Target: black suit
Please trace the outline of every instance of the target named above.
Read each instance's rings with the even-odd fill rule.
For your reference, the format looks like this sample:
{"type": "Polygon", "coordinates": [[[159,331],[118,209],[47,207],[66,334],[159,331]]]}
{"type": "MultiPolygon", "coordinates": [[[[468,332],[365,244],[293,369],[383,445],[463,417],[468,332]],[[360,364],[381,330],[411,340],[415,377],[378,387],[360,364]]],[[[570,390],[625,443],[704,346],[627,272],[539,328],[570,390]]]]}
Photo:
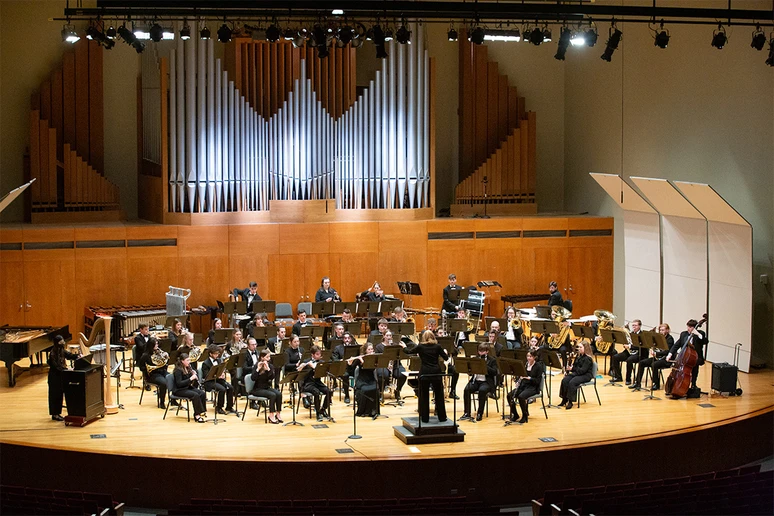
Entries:
{"type": "Polygon", "coordinates": [[[256,364],[260,359],[257,350],[252,352],[252,354],[249,350],[245,350],[246,355],[243,367],[243,377],[246,373],[250,373],[254,368],[256,364]]]}
{"type": "Polygon", "coordinates": [[[262,370],[259,374],[255,368],[252,369],[251,377],[255,382],[251,395],[252,394],[259,397],[266,397],[269,401],[269,412],[280,412],[282,403],[282,398],[281,391],[270,387],[277,374],[273,365],[269,361],[269,371],[262,370]]]}
{"type": "Polygon", "coordinates": [[[559,306],[563,306],[563,299],[561,293],[557,290],[550,294],[550,297],[548,301],[548,306],[553,306],[557,305],[559,306]]]}
{"type": "Polygon", "coordinates": [[[141,357],[145,353],[147,344],[150,338],[150,335],[144,336],[141,334],[139,334],[134,337],[134,346],[137,347],[137,357],[141,357]]]}
{"type": "Polygon", "coordinates": [[[651,380],[653,383],[653,388],[657,389],[660,382],[656,375],[656,370],[653,369],[654,363],[666,357],[670,350],[674,345],[674,340],[671,335],[666,335],[666,341],[668,346],[668,350],[657,350],[655,354],[655,358],[648,357],[643,359],[638,362],[638,368],[636,382],[635,381],[636,388],[640,388],[645,369],[647,368],[651,368],[651,380]]]}
{"type": "MultiPolygon", "coordinates": [[[[224,398],[227,398],[227,410],[233,410],[233,386],[224,379],[219,378],[212,380],[204,381],[204,388],[207,393],[213,390],[217,390],[217,409],[222,409],[224,402],[224,398]]],[[[212,367],[221,363],[220,358],[215,361],[209,356],[202,365],[202,378],[206,379],[212,367]]]]}
{"type": "Polygon", "coordinates": [[[473,375],[464,390],[464,414],[470,414],[471,398],[474,392],[478,392],[478,418],[483,417],[489,392],[493,392],[496,388],[497,384],[496,378],[498,373],[496,358],[487,355],[486,362],[487,372],[483,381],[479,380],[473,375]]]}
{"type": "Polygon", "coordinates": [[[194,414],[203,414],[206,410],[206,392],[191,385],[192,370],[188,373],[177,367],[173,370],[174,382],[174,386],[173,393],[177,396],[190,399],[194,407],[194,414]]]}
{"type": "MultiPolygon", "coordinates": [[[[327,412],[332,397],[332,393],[320,378],[315,378],[315,374],[314,369],[310,366],[306,366],[311,371],[306,375],[301,391],[312,394],[314,398],[315,408],[316,414],[319,416],[327,412]],[[321,397],[324,396],[324,397],[321,405],[321,397]]],[[[310,358],[303,361],[304,364],[312,362],[312,358],[310,358]]]]}
{"type": "MultiPolygon", "coordinates": [[[[652,374],[654,385],[654,389],[660,389],[660,379],[658,375],[658,370],[671,367],[672,362],[668,362],[665,356],[654,361],[652,365],[652,374]]],[[[675,360],[676,357],[680,350],[681,346],[680,342],[675,342],[670,334],[667,338],[667,342],[672,344],[668,353],[670,360],[675,360]]]]}
{"type": "Polygon", "coordinates": [[[443,422],[447,420],[444,399],[444,394],[443,381],[441,376],[423,376],[426,375],[441,375],[441,370],[439,364],[439,357],[444,360],[448,359],[448,355],[443,347],[437,344],[420,344],[406,347],[404,351],[408,354],[415,354],[419,356],[421,361],[419,390],[418,411],[422,422],[429,423],[429,390],[432,385],[435,399],[435,410],[439,422],[443,422]]]}
{"type": "Polygon", "coordinates": [[[148,366],[153,366],[150,354],[144,353],[139,360],[139,367],[143,375],[148,383],[152,383],[158,387],[158,404],[160,408],[166,398],[167,385],[166,387],[166,378],[168,374],[168,369],[166,365],[153,370],[149,375],[147,370],[148,366]]]}
{"type": "Polygon", "coordinates": [[[677,356],[672,356],[676,359],[690,341],[696,351],[698,358],[697,362],[692,371],[691,388],[696,388],[696,385],[699,372],[699,367],[704,364],[705,360],[704,355],[704,349],[708,341],[705,333],[701,330],[697,330],[701,337],[694,336],[691,340],[692,334],[687,331],[683,331],[675,344],[675,348],[679,350],[677,356]]]}
{"type": "Polygon", "coordinates": [[[251,303],[257,301],[262,301],[260,294],[251,295],[249,287],[243,290],[239,290],[237,287],[233,290],[232,294],[241,301],[247,302],[247,311],[250,312],[251,310],[251,303]]]}
{"type": "Polygon", "coordinates": [[[330,287],[328,291],[324,290],[322,287],[315,293],[315,302],[319,303],[320,302],[325,302],[328,298],[332,298],[332,301],[336,301],[340,298],[336,290],[330,287]]]}
{"type": "MultiPolygon", "coordinates": [[[[344,392],[345,398],[349,398],[349,378],[354,376],[354,370],[356,366],[354,363],[348,366],[345,374],[341,377],[342,385],[344,392]]],[[[345,350],[345,346],[343,343],[336,346],[332,351],[331,360],[336,361],[342,361],[344,358],[345,350]]]]}
{"type": "Polygon", "coordinates": [[[292,328],[292,335],[296,335],[301,336],[301,329],[302,327],[311,326],[312,322],[307,319],[304,323],[299,322],[301,321],[296,321],[294,324],[292,328]]]}

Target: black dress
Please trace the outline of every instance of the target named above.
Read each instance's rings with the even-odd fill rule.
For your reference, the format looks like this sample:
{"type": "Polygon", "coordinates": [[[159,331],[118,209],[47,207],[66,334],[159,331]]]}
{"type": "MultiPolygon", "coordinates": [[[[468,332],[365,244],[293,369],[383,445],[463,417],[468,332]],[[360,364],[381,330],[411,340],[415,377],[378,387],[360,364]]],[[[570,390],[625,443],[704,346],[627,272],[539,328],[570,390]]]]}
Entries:
{"type": "Polygon", "coordinates": [[[527,370],[529,378],[520,380],[518,388],[512,390],[508,395],[508,400],[511,410],[511,416],[516,415],[515,406],[517,399],[522,411],[522,416],[528,416],[528,405],[527,400],[541,391],[541,379],[544,371],[544,367],[542,363],[536,361],[531,368],[527,370]]]}
{"type": "Polygon", "coordinates": [[[357,405],[356,416],[363,416],[374,417],[378,412],[377,404],[379,399],[378,386],[375,374],[376,370],[363,368],[362,365],[357,365],[356,370],[355,394],[357,405]]]}
{"type": "Polygon", "coordinates": [[[63,377],[62,372],[67,368],[64,359],[71,360],[77,359],[78,356],[65,350],[63,353],[63,360],[61,362],[57,361],[53,353],[49,353],[48,360],[49,369],[48,376],[49,392],[48,396],[49,410],[49,415],[61,415],[63,403],[63,377]]]}
{"type": "Polygon", "coordinates": [[[435,409],[439,422],[443,422],[447,420],[444,402],[444,391],[442,377],[436,376],[424,377],[424,375],[438,375],[442,373],[439,364],[439,359],[448,360],[448,355],[443,347],[436,343],[433,344],[420,344],[405,348],[406,354],[416,354],[420,357],[421,363],[420,372],[420,388],[418,406],[419,404],[419,414],[422,422],[429,422],[429,389],[432,384],[435,400],[435,409]]]}

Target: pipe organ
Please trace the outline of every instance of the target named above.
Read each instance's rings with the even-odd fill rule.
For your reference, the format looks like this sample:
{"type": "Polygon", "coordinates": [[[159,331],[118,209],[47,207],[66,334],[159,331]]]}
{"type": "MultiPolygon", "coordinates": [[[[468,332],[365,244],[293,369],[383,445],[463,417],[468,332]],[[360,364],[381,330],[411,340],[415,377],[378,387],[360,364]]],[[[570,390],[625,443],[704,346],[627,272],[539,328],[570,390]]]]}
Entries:
{"type": "MultiPolygon", "coordinates": [[[[422,27],[413,25],[412,45],[386,44],[389,55],[371,81],[356,97],[355,83],[355,49],[332,47],[329,58],[317,59],[314,49],[296,49],[287,41],[273,43],[238,39],[226,45],[224,59],[217,57],[213,40],[177,40],[169,55],[169,113],[160,112],[169,122],[168,212],[182,213],[250,211],[268,210],[270,200],[335,199],[337,209],[427,208],[431,201],[430,96],[431,68],[422,27]]],[[[152,89],[159,83],[160,60],[147,50],[142,56],[142,85],[152,89]]],[[[143,142],[153,141],[161,123],[143,109],[143,142]]]]}
{"type": "Polygon", "coordinates": [[[30,139],[28,169],[29,178],[37,180],[31,185],[31,212],[28,216],[33,222],[53,219],[42,219],[44,213],[49,212],[61,222],[61,212],[78,212],[119,210],[119,188],[104,177],[103,84],[102,48],[95,42],[84,39],[76,43],[72,50],[64,53],[61,66],[45,79],[31,100],[30,123],[30,139]]]}
{"type": "Polygon", "coordinates": [[[462,31],[459,38],[460,60],[460,154],[460,182],[455,191],[456,204],[479,203],[485,200],[490,203],[517,204],[535,204],[536,150],[536,114],[525,110],[525,99],[519,96],[516,88],[508,85],[508,77],[500,74],[497,62],[489,61],[487,45],[473,45],[462,31]]]}

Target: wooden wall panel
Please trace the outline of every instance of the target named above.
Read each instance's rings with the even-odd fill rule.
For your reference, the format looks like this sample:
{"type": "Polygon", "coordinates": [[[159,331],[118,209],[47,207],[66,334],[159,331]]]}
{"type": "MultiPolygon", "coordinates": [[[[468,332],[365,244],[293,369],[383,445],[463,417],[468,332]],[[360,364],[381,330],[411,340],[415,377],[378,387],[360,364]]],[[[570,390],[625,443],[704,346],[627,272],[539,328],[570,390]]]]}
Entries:
{"type": "MultiPolygon", "coordinates": [[[[269,299],[273,299],[279,302],[290,302],[295,310],[298,302],[306,297],[310,293],[306,290],[304,270],[305,264],[303,254],[283,254],[281,255],[269,255],[269,287],[267,297],[269,299]]],[[[315,295],[313,291],[310,295],[315,295]]]]}
{"type": "Polygon", "coordinates": [[[73,249],[62,250],[38,250],[24,251],[24,279],[26,298],[30,305],[25,315],[25,325],[68,325],[72,328],[78,328],[79,321],[82,320],[82,307],[80,311],[80,318],[75,295],[75,254],[73,249]]]}
{"type": "Polygon", "coordinates": [[[126,248],[110,248],[106,249],[75,249],[75,279],[74,300],[77,306],[111,306],[127,304],[128,296],[128,273],[126,248]]]}
{"type": "Polygon", "coordinates": [[[228,226],[179,226],[178,231],[178,256],[180,260],[178,274],[179,287],[192,289],[192,294],[188,302],[193,306],[210,304],[216,299],[221,300],[225,299],[228,293],[228,255],[229,251],[228,242],[228,226]]]}
{"type": "MultiPolygon", "coordinates": [[[[344,300],[352,300],[356,294],[369,288],[375,281],[379,281],[379,252],[331,252],[329,262],[330,277],[337,278],[335,287],[344,300]]],[[[383,285],[387,292],[396,293],[397,289],[393,283],[383,285]]]]}
{"type": "MultiPolygon", "coordinates": [[[[590,314],[597,309],[612,310],[613,298],[613,247],[612,242],[608,245],[586,245],[582,247],[576,247],[572,246],[568,248],[568,279],[566,285],[561,286],[563,297],[573,299],[573,316],[578,316],[590,314]],[[566,293],[563,288],[569,289],[566,293]]],[[[587,237],[583,240],[598,240],[595,238],[587,237]]]]}
{"type": "Polygon", "coordinates": [[[25,325],[25,316],[24,303],[25,299],[24,282],[24,264],[22,255],[22,251],[2,251],[0,254],[0,325],[25,325]]]}
{"type": "Polygon", "coordinates": [[[375,253],[379,251],[379,241],[378,237],[379,223],[375,222],[355,222],[353,223],[333,223],[329,224],[330,230],[329,236],[330,248],[330,253],[351,253],[368,252],[375,253]]]}
{"type": "Polygon", "coordinates": [[[269,256],[279,254],[279,226],[275,224],[260,224],[258,225],[247,225],[229,226],[229,289],[238,288],[242,289],[247,287],[250,281],[256,281],[258,285],[258,292],[264,299],[268,299],[269,283],[269,256]]]}
{"type": "Polygon", "coordinates": [[[280,231],[279,248],[280,254],[304,254],[325,253],[329,253],[329,238],[330,224],[283,224],[280,231]]]}
{"type": "Polygon", "coordinates": [[[427,295],[428,289],[426,285],[428,277],[427,262],[427,221],[412,221],[410,222],[385,222],[379,223],[379,280],[384,287],[386,292],[395,292],[397,281],[411,281],[419,283],[424,295],[412,299],[413,307],[430,306],[431,298],[427,295]]]}

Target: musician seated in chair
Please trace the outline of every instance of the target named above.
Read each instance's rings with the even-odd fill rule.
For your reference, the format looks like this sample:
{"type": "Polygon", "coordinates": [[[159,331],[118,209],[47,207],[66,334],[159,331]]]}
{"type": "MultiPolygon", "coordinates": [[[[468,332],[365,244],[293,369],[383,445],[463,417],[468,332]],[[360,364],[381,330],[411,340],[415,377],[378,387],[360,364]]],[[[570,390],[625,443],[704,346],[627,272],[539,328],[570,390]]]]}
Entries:
{"type": "MultiPolygon", "coordinates": [[[[463,342],[469,341],[469,336],[471,332],[467,330],[457,332],[457,335],[455,336],[455,340],[458,351],[464,354],[463,342]]],[[[467,319],[467,314],[464,308],[459,308],[456,313],[456,319],[467,319]]]]}
{"type": "MultiPolygon", "coordinates": [[[[255,328],[261,328],[267,326],[265,321],[266,317],[266,313],[256,313],[251,321],[246,324],[245,330],[245,334],[248,338],[253,336],[255,328]]],[[[260,343],[259,341],[257,345],[266,345],[262,338],[260,343]]]]}
{"type": "Polygon", "coordinates": [[[472,375],[464,390],[464,412],[460,420],[474,420],[471,416],[471,398],[473,393],[478,393],[478,410],[475,421],[481,421],[485,411],[489,392],[493,392],[496,388],[496,377],[498,372],[496,358],[489,356],[490,345],[486,343],[480,343],[477,350],[478,356],[486,361],[487,372],[486,375],[472,375]]]}
{"type": "MultiPolygon", "coordinates": [[[[639,356],[640,348],[628,343],[624,346],[624,350],[618,353],[611,358],[610,372],[611,382],[618,382],[622,381],[621,366],[621,362],[626,361],[626,385],[632,384],[632,373],[635,366],[640,360],[639,356]]],[[[639,319],[634,319],[631,323],[631,329],[630,334],[640,334],[641,322],[639,319]]]]}
{"type": "Polygon", "coordinates": [[[141,357],[146,351],[146,346],[151,338],[149,329],[149,325],[146,323],[139,323],[139,330],[138,334],[134,338],[134,346],[137,347],[137,357],[141,357]]]}
{"type": "Polygon", "coordinates": [[[216,345],[210,345],[208,348],[209,352],[209,356],[202,365],[202,376],[204,380],[204,388],[207,393],[213,390],[217,391],[216,410],[218,414],[235,413],[233,406],[234,398],[234,390],[232,385],[225,380],[225,372],[216,379],[206,380],[211,369],[221,363],[220,357],[221,353],[220,347],[216,345]],[[223,410],[224,398],[227,398],[227,407],[225,411],[223,410]]]}
{"type": "Polygon", "coordinates": [[[558,289],[557,281],[551,281],[549,284],[550,297],[548,301],[548,306],[553,306],[557,305],[559,306],[563,306],[563,299],[561,294],[558,289]]]}
{"type": "MultiPolygon", "coordinates": [[[[390,380],[390,378],[395,378],[397,383],[394,392],[394,397],[396,401],[401,399],[400,393],[403,386],[406,382],[407,378],[405,374],[405,369],[399,360],[395,360],[390,363],[388,368],[380,368],[376,370],[379,383],[380,392],[384,391],[386,385],[390,380]]],[[[397,344],[393,340],[393,335],[391,331],[387,330],[384,335],[382,341],[374,347],[376,353],[383,353],[386,346],[392,346],[397,344]]]]}
{"type": "Polygon", "coordinates": [[[698,323],[695,319],[691,319],[686,324],[686,330],[681,333],[679,338],[675,344],[679,351],[674,357],[677,358],[682,353],[689,343],[695,348],[698,358],[696,364],[692,370],[691,389],[696,389],[696,386],[700,367],[705,363],[704,354],[704,349],[708,342],[706,335],[703,331],[697,329],[698,323]]]}
{"type": "Polygon", "coordinates": [[[332,419],[328,412],[332,397],[332,393],[320,378],[315,378],[314,374],[314,370],[322,358],[322,349],[314,344],[310,349],[311,357],[307,359],[298,365],[297,370],[312,369],[305,378],[301,391],[313,395],[315,410],[318,422],[324,419],[332,419]],[[324,399],[320,402],[323,395],[324,399]]]}
{"type": "Polygon", "coordinates": [[[168,336],[171,342],[171,348],[174,349],[178,348],[180,344],[180,338],[188,331],[183,326],[182,321],[176,318],[173,322],[173,325],[170,332],[169,331],[168,336]]]}
{"type": "Polygon", "coordinates": [[[215,331],[223,328],[222,320],[219,318],[214,318],[213,321],[213,328],[209,330],[208,335],[206,342],[207,345],[215,344],[215,331]]]}
{"type": "Polygon", "coordinates": [[[370,339],[374,342],[380,342],[388,330],[388,321],[385,317],[378,320],[377,329],[371,331],[370,335],[376,337],[376,339],[370,339]]]}
{"type": "Polygon", "coordinates": [[[257,292],[257,284],[255,281],[251,281],[248,288],[241,290],[237,288],[233,288],[232,295],[235,301],[245,301],[247,305],[247,311],[251,312],[250,308],[252,303],[256,301],[262,301],[261,296],[257,292]]]}
{"type": "Polygon", "coordinates": [[[300,341],[299,336],[294,334],[290,339],[289,346],[284,351],[287,356],[287,360],[284,366],[284,373],[296,371],[299,364],[304,353],[304,349],[300,345],[300,341]]]}
{"type": "Polygon", "coordinates": [[[511,306],[507,308],[502,317],[508,322],[508,327],[505,333],[507,349],[517,349],[521,348],[523,333],[523,329],[518,321],[515,308],[511,306]]]}
{"type": "Polygon", "coordinates": [[[205,423],[207,415],[206,412],[206,392],[198,388],[199,383],[199,379],[195,369],[191,364],[189,357],[187,353],[179,354],[175,368],[173,372],[174,378],[174,388],[173,392],[175,396],[191,399],[193,406],[195,421],[199,423],[205,423]]]}
{"type": "Polygon", "coordinates": [[[157,386],[158,407],[163,409],[166,408],[165,404],[167,387],[166,386],[166,378],[168,374],[167,362],[169,358],[168,354],[159,348],[157,340],[152,336],[145,348],[145,352],[139,359],[139,367],[147,384],[153,384],[157,386]]]}
{"type": "Polygon", "coordinates": [[[349,367],[357,369],[355,388],[355,396],[357,403],[357,409],[356,416],[365,417],[376,417],[379,412],[378,406],[379,400],[378,387],[374,369],[366,369],[362,367],[363,363],[362,356],[374,354],[374,347],[372,343],[367,343],[362,346],[361,356],[354,357],[349,359],[349,367]]]}
{"type": "Polygon", "coordinates": [[[312,322],[307,319],[307,312],[303,309],[298,310],[298,318],[297,322],[293,324],[292,330],[292,334],[299,336],[301,335],[301,328],[307,326],[311,326],[312,322]]]}
{"type": "Polygon", "coordinates": [[[537,362],[537,350],[530,349],[527,353],[527,361],[526,368],[528,375],[519,378],[515,388],[508,394],[507,398],[510,408],[510,421],[520,424],[524,424],[528,422],[529,413],[527,400],[541,391],[541,386],[540,384],[544,369],[543,363],[537,362]],[[517,421],[519,417],[516,407],[517,400],[521,410],[521,419],[517,421]]]}
{"type": "Polygon", "coordinates": [[[341,322],[344,323],[348,323],[355,322],[354,317],[351,312],[350,308],[345,308],[342,313],[341,318],[341,322]]]}
{"type": "Polygon", "coordinates": [[[565,406],[567,410],[572,409],[574,401],[577,397],[577,392],[578,386],[591,380],[593,369],[593,360],[590,355],[591,351],[590,343],[587,339],[583,339],[577,343],[576,348],[577,357],[569,364],[565,365],[565,376],[562,380],[560,388],[560,396],[562,400],[559,406],[565,406]]]}
{"type": "Polygon", "coordinates": [[[282,341],[286,338],[286,329],[283,325],[277,328],[277,336],[269,338],[266,345],[271,352],[276,354],[281,352],[282,341]]]}
{"type": "MultiPolygon", "coordinates": [[[[658,391],[661,387],[660,383],[659,370],[672,367],[681,349],[681,345],[680,341],[674,342],[674,339],[669,334],[668,342],[672,342],[668,352],[665,356],[654,361],[651,368],[651,373],[654,384],[653,389],[658,391]]],[[[669,326],[663,323],[662,326],[666,326],[668,332],[669,331],[669,326]]],[[[658,331],[661,332],[661,326],[658,331]]]]}
{"type": "MultiPolygon", "coordinates": [[[[259,360],[256,363],[251,372],[251,377],[255,383],[253,390],[250,394],[259,397],[263,397],[268,399],[268,410],[269,412],[268,421],[273,424],[278,424],[283,422],[280,413],[282,405],[282,396],[281,391],[270,387],[276,373],[274,367],[271,362],[271,352],[266,348],[261,351],[259,360]]],[[[251,408],[258,409],[257,404],[251,408]]]]}
{"type": "MultiPolygon", "coordinates": [[[[344,359],[345,351],[345,347],[348,346],[357,345],[357,343],[348,332],[344,332],[341,336],[342,343],[335,346],[332,352],[331,360],[336,361],[340,361],[344,359]]],[[[355,366],[350,362],[346,372],[341,378],[342,384],[342,388],[344,392],[344,402],[348,405],[351,401],[350,396],[349,379],[354,376],[354,372],[355,366]]],[[[343,331],[343,325],[338,324],[335,326],[338,330],[339,326],[343,331]]]]}
{"type": "Polygon", "coordinates": [[[668,324],[663,323],[658,326],[658,332],[664,336],[668,346],[668,350],[649,350],[649,357],[638,362],[638,367],[636,381],[628,388],[636,390],[640,390],[643,376],[646,368],[651,368],[651,379],[653,386],[653,390],[658,390],[660,387],[660,380],[657,375],[658,371],[653,368],[654,363],[664,358],[669,354],[669,350],[674,346],[674,340],[670,333],[670,328],[668,324]]]}

